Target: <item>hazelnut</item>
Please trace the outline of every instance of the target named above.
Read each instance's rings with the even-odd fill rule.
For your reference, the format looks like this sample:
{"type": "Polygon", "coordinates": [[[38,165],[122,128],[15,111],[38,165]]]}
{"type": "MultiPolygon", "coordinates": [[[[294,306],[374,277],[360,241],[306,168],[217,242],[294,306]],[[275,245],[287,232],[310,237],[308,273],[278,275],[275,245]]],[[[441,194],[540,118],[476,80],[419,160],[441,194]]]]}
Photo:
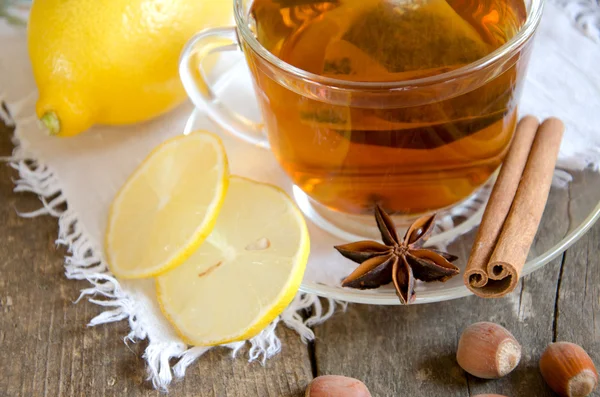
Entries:
{"type": "Polygon", "coordinates": [[[480,322],[471,325],[464,330],[458,343],[457,358],[457,362],[465,371],[474,376],[485,379],[492,379],[499,378],[508,374],[518,365],[521,357],[521,346],[510,332],[500,325],[488,322],[480,322]]]}
{"type": "Polygon", "coordinates": [[[542,355],[539,364],[542,375],[548,385],[558,394],[565,397],[582,397],[590,395],[598,384],[598,374],[593,362],[590,357],[583,348],[575,344],[567,342],[557,342],[549,345],[542,355]]]}
{"type": "Polygon", "coordinates": [[[316,378],[311,382],[306,390],[305,397],[371,397],[371,395],[364,383],[356,379],[344,376],[330,375],[324,375],[316,378]]]}

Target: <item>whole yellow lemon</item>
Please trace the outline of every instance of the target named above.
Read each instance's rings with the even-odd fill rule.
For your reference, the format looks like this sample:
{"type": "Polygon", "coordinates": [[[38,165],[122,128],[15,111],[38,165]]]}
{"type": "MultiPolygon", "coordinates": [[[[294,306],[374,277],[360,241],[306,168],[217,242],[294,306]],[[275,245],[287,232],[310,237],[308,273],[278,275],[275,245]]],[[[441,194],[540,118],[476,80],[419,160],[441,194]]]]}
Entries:
{"type": "Polygon", "coordinates": [[[116,125],[133,123],[149,119],[168,111],[183,101],[186,96],[178,77],[178,58],[185,43],[195,32],[208,27],[227,25],[232,21],[232,2],[226,0],[35,0],[31,9],[28,31],[29,53],[39,94],[36,110],[38,116],[53,135],[73,136],[96,124],[116,125]]]}

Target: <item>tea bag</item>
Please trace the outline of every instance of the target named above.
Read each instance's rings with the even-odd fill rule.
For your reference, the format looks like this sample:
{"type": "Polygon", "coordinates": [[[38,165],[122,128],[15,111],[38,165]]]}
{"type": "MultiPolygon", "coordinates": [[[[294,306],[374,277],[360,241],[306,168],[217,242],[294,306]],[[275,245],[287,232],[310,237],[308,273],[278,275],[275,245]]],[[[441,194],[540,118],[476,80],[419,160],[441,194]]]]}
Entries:
{"type": "Polygon", "coordinates": [[[481,58],[493,50],[494,46],[484,41],[477,30],[466,21],[444,0],[405,1],[391,0],[346,0],[337,8],[324,13],[318,21],[306,26],[290,47],[290,63],[317,74],[348,80],[373,82],[382,81],[403,81],[445,73],[481,58]]]}
{"type": "MultiPolygon", "coordinates": [[[[491,42],[462,17],[444,0],[431,0],[420,3],[396,1],[381,3],[359,20],[342,36],[375,60],[390,72],[384,77],[388,81],[403,81],[440,74],[466,65],[484,57],[495,49],[499,43],[491,42]]],[[[369,123],[354,123],[355,129],[352,138],[364,144],[419,149],[429,149],[452,143],[486,128],[502,119],[508,112],[512,92],[515,70],[510,70],[491,84],[464,95],[443,101],[412,107],[400,107],[393,109],[357,110],[354,119],[361,119],[369,123]]],[[[369,76],[368,81],[382,80],[369,76]]]]}
{"type": "MultiPolygon", "coordinates": [[[[426,75],[439,73],[439,68],[456,68],[477,60],[493,51],[493,46],[485,42],[478,32],[467,22],[444,0],[410,1],[392,1],[379,2],[360,18],[355,20],[341,38],[352,44],[367,54],[392,73],[419,71],[426,75]]],[[[418,74],[411,74],[411,78],[418,77],[418,74]]]]}

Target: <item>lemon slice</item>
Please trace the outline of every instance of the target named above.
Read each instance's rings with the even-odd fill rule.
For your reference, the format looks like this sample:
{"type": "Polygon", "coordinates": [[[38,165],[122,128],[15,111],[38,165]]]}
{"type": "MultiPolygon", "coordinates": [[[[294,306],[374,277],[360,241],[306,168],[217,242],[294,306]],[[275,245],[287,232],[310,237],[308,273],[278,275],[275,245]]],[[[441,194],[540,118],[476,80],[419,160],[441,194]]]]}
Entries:
{"type": "Polygon", "coordinates": [[[207,132],[196,132],[186,136],[179,136],[167,141],[154,150],[134,172],[115,197],[111,207],[105,239],[105,251],[110,270],[119,278],[138,278],[154,276],[180,265],[189,257],[211,232],[224,199],[228,184],[228,165],[224,147],[217,136],[207,132]]]}
{"type": "Polygon", "coordinates": [[[303,216],[288,196],[276,187],[238,177],[231,177],[228,193],[214,229],[210,235],[195,253],[181,266],[156,278],[157,294],[162,311],[184,340],[189,344],[204,346],[221,344],[250,338],[257,334],[287,307],[299,289],[309,254],[309,235],[303,216]]]}

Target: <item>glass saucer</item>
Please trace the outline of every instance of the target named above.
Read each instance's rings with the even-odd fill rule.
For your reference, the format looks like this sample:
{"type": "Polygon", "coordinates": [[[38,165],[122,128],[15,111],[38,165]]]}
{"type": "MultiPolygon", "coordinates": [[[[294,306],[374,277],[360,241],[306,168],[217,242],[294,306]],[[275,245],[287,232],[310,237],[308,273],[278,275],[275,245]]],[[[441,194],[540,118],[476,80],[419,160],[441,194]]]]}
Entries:
{"type": "MultiPolygon", "coordinates": [[[[392,286],[371,290],[359,290],[341,287],[340,280],[352,271],[357,265],[338,254],[332,246],[354,241],[361,237],[340,229],[331,228],[326,219],[320,219],[306,195],[291,183],[279,166],[271,152],[244,142],[228,134],[207,118],[201,110],[196,109],[191,115],[186,126],[185,133],[200,129],[213,131],[220,135],[227,150],[232,174],[241,175],[280,186],[292,196],[306,216],[311,238],[311,252],[301,291],[348,302],[384,305],[398,305],[399,301],[392,286]]],[[[600,217],[600,174],[592,171],[567,172],[563,170],[556,170],[555,180],[571,180],[567,186],[552,188],[540,227],[523,271],[526,275],[540,268],[558,256],[579,239],[600,217]]],[[[460,257],[455,264],[463,271],[465,266],[493,179],[473,197],[442,218],[428,245],[434,245],[460,257]]],[[[249,118],[259,120],[260,116],[246,64],[242,61],[233,61],[227,71],[215,84],[215,90],[224,103],[249,118]]],[[[472,293],[463,285],[462,274],[444,283],[416,283],[416,303],[429,303],[464,297],[472,293]]]]}

